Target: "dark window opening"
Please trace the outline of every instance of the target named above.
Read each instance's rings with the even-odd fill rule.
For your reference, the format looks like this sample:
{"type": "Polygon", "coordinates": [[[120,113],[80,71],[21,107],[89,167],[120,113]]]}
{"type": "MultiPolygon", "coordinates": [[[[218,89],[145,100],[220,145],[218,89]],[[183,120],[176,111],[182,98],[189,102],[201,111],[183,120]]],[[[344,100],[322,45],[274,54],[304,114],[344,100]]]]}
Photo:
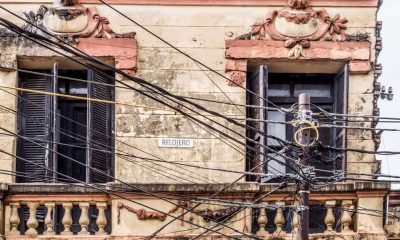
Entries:
{"type": "MultiPolygon", "coordinates": [[[[18,177],[16,182],[48,182],[52,181],[65,182],[73,182],[77,180],[85,182],[102,183],[110,181],[113,174],[113,128],[114,108],[112,104],[77,99],[61,96],[55,96],[21,91],[19,95],[18,108],[19,112],[18,121],[18,132],[20,136],[18,140],[17,155],[22,158],[17,160],[17,170],[29,175],[30,177],[18,177]]],[[[31,74],[20,74],[20,87],[29,89],[104,100],[114,100],[114,88],[100,83],[113,84],[113,82],[103,74],[114,76],[109,72],[97,72],[93,70],[58,70],[56,63],[53,70],[39,70],[45,73],[51,73],[58,76],[81,79],[86,81],[79,81],[56,77],[49,77],[31,74]]]]}
{"type": "MultiPolygon", "coordinates": [[[[268,68],[262,65],[257,72],[248,76],[247,88],[251,91],[265,99],[263,100],[251,93],[247,93],[247,104],[261,108],[247,107],[248,126],[252,128],[247,130],[246,135],[249,139],[247,142],[247,152],[246,171],[271,174],[266,177],[261,178],[253,176],[247,176],[247,181],[276,182],[282,181],[280,175],[294,172],[288,165],[293,166],[284,157],[276,152],[282,150],[284,146],[279,139],[290,142],[294,142],[293,137],[296,130],[289,124],[284,125],[277,123],[265,123],[255,120],[272,120],[282,122],[289,122],[293,119],[293,115],[271,110],[265,110],[265,107],[275,107],[267,104],[271,102],[280,107],[289,108],[298,102],[298,96],[302,93],[308,93],[311,95],[312,111],[319,112],[318,107],[328,112],[341,113],[347,113],[347,66],[338,74],[300,74],[278,73],[268,73],[268,68]],[[283,163],[272,160],[276,159],[283,163]],[[264,131],[264,135],[259,133],[264,131]]],[[[317,169],[332,171],[333,170],[342,170],[345,166],[345,154],[326,150],[312,152],[309,163],[317,169]],[[333,162],[331,159],[337,159],[333,162]]],[[[346,129],[328,128],[319,127],[320,136],[319,141],[324,145],[335,146],[339,148],[345,148],[346,140],[346,129]]],[[[333,172],[316,171],[317,176],[331,176],[333,172]]],[[[294,158],[295,154],[289,151],[286,155],[294,158]]],[[[324,120],[316,118],[320,123],[324,120]]]]}
{"type": "MultiPolygon", "coordinates": [[[[87,120],[87,101],[82,100],[78,100],[62,97],[58,97],[57,100],[58,105],[57,107],[58,115],[57,120],[60,130],[57,134],[60,143],[57,147],[58,152],[60,153],[57,157],[56,169],[60,173],[82,181],[86,181],[86,170],[85,166],[69,160],[63,156],[67,156],[78,161],[83,164],[86,164],[87,156],[86,152],[87,138],[86,134],[87,120]],[[65,116],[65,118],[59,117],[61,116],[65,116]]],[[[87,97],[87,84],[84,82],[80,82],[64,79],[58,79],[58,92],[63,94],[87,97]]],[[[74,78],[87,79],[87,71],[59,71],[59,75],[74,78]]],[[[62,175],[58,175],[58,179],[63,179],[62,175]]],[[[70,180],[64,179],[63,181],[71,182],[70,180]]]]}

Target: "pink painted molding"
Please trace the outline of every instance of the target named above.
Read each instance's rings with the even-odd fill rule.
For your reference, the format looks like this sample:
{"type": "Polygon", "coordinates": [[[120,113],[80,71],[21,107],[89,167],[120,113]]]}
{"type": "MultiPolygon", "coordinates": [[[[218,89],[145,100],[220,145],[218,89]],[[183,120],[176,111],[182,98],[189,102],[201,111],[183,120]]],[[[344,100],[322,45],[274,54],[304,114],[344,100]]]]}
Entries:
{"type": "MultiPolygon", "coordinates": [[[[350,72],[354,74],[363,74],[371,71],[370,57],[371,51],[371,43],[367,42],[311,42],[309,48],[305,49],[305,56],[302,56],[298,59],[293,59],[288,57],[289,49],[285,47],[285,43],[281,41],[255,40],[226,40],[226,64],[225,68],[226,76],[236,83],[241,85],[246,81],[247,62],[250,60],[289,60],[294,61],[317,60],[337,61],[350,62],[350,72]]],[[[231,83],[230,85],[234,86],[235,84],[231,83]]]]}
{"type": "MultiPolygon", "coordinates": [[[[310,42],[310,49],[306,49],[306,57],[302,57],[301,59],[311,59],[320,60],[324,59],[345,61],[356,60],[369,61],[370,55],[371,43],[367,42],[310,42]]],[[[288,59],[288,54],[290,49],[284,47],[285,43],[281,41],[270,41],[248,40],[226,40],[226,59],[288,59]]]]}
{"type": "Polygon", "coordinates": [[[114,57],[115,61],[115,67],[119,69],[124,71],[130,75],[135,73],[137,69],[137,59],[138,45],[136,39],[126,38],[81,38],[77,44],[77,48],[81,50],[90,55],[97,57],[114,57]]]}

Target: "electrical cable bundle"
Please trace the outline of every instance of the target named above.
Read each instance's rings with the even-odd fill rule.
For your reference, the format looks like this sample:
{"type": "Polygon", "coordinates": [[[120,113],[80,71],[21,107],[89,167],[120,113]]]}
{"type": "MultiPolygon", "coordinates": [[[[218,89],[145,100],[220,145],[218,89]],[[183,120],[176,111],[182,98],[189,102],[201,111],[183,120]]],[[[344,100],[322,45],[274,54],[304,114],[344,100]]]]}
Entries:
{"type": "MultiPolygon", "coordinates": [[[[253,121],[263,121],[272,123],[275,121],[254,119],[237,119],[225,116],[217,111],[208,109],[194,101],[212,102],[239,107],[257,108],[260,106],[252,106],[235,103],[221,90],[230,102],[222,102],[173,94],[146,80],[130,76],[116,68],[103,63],[79,50],[53,35],[25,20],[29,24],[41,30],[50,37],[45,37],[25,30],[3,18],[0,18],[0,24],[18,35],[71,60],[108,78],[114,80],[122,86],[114,86],[134,91],[168,108],[166,109],[153,108],[148,106],[139,106],[148,109],[168,111],[172,114],[180,114],[190,121],[208,132],[246,157],[245,153],[240,148],[245,147],[259,154],[257,149],[244,143],[237,138],[244,139],[284,159],[283,161],[268,154],[264,154],[265,161],[261,161],[258,165],[263,165],[270,161],[275,161],[293,171],[299,180],[304,180],[312,187],[316,189],[345,180],[350,180],[349,176],[383,177],[383,174],[360,174],[316,169],[314,170],[332,173],[332,177],[320,178],[322,181],[312,181],[302,170],[303,166],[296,161],[295,154],[308,154],[312,157],[326,163],[335,162],[340,159],[339,153],[329,157],[318,155],[322,150],[345,151],[351,151],[374,154],[379,154],[379,152],[365,151],[360,149],[342,149],[324,145],[318,142],[319,134],[318,127],[341,128],[377,131],[400,131],[399,129],[382,129],[359,127],[350,127],[336,124],[341,121],[349,122],[351,118],[365,118],[367,123],[374,119],[379,119],[399,121],[400,119],[387,118],[372,116],[362,116],[342,114],[334,114],[321,110],[316,115],[323,117],[334,123],[322,123],[318,126],[307,122],[298,123],[297,127],[306,123],[310,126],[300,128],[294,135],[295,144],[264,133],[260,130],[239,122],[240,120],[253,121]],[[267,137],[278,141],[283,150],[278,150],[258,142],[228,127],[224,124],[210,118],[211,115],[243,129],[254,131],[267,137]],[[312,129],[316,132],[315,144],[307,146],[298,143],[298,135],[302,130],[312,129]],[[103,68],[113,71],[138,84],[141,88],[136,88],[101,72],[103,68]],[[86,61],[82,62],[71,56],[78,56],[86,61]],[[207,124],[205,119],[215,125],[207,124]],[[201,113],[205,111],[208,115],[201,113]],[[290,154],[294,151],[295,155],[290,154]]],[[[208,201],[192,200],[197,205],[187,209],[180,215],[176,217],[170,215],[173,219],[155,232],[148,239],[152,239],[175,220],[182,220],[184,215],[190,212],[195,213],[194,209],[203,204],[212,204],[212,200],[224,191],[228,189],[247,175],[271,176],[269,174],[253,173],[254,168],[247,172],[240,172],[217,168],[211,168],[182,163],[172,162],[153,156],[149,158],[137,156],[117,149],[111,149],[120,157],[126,160],[136,158],[155,165],[162,163],[185,167],[181,170],[190,171],[186,168],[192,168],[233,173],[241,175],[238,179],[209,196],[208,201]]],[[[103,1],[98,0],[103,3],[139,26],[180,53],[192,60],[197,64],[230,81],[231,80],[185,53],[103,1]]],[[[217,224],[210,228],[188,222],[196,227],[206,229],[203,233],[193,239],[197,239],[210,231],[232,238],[222,233],[216,228],[220,225],[249,238],[258,239],[260,238],[237,230],[222,221],[213,221],[217,224]]],[[[274,108],[266,107],[264,109],[279,111],[285,114],[295,114],[296,110],[282,108],[240,85],[249,94],[254,95],[262,100],[269,102],[274,108]]],[[[135,190],[176,205],[170,200],[142,190],[133,185],[109,176],[116,181],[128,186],[119,191],[135,190]]],[[[99,186],[77,181],[82,184],[100,191],[117,196],[158,212],[160,211],[123,197],[119,193],[108,191],[99,186]]],[[[220,203],[217,199],[215,204],[232,204],[239,207],[235,214],[248,207],[260,208],[259,201],[263,198],[258,198],[250,204],[238,203],[220,203]]],[[[277,171],[278,174],[271,174],[277,177],[283,177],[284,181],[280,186],[268,193],[264,197],[285,187],[289,182],[293,181],[293,176],[277,171]]],[[[4,128],[0,127],[4,134],[24,139],[34,144],[38,144],[35,139],[30,139],[12,132],[4,128]]],[[[28,89],[0,86],[0,90],[9,89],[21,91],[33,91],[28,89]]],[[[174,180],[186,180],[181,177],[182,173],[175,169],[178,174],[169,176],[174,180]]],[[[72,98],[75,97],[56,93],[42,92],[35,93],[54,95],[72,98]]],[[[12,112],[17,115],[23,114],[1,105],[0,107],[12,112]]],[[[25,173],[1,171],[5,174],[23,175],[25,173]]],[[[1,150],[0,151],[23,161],[27,160],[1,150]]],[[[125,104],[112,101],[102,101],[103,104],[125,104]]],[[[201,176],[197,175],[196,180],[201,181],[211,180],[201,176]]],[[[63,179],[77,180],[57,172],[63,179]]],[[[400,154],[395,152],[380,152],[381,155],[400,154]]],[[[64,155],[63,157],[70,161],[79,163],[74,159],[64,155]]],[[[274,122],[279,124],[297,124],[294,122],[274,122]]],[[[84,100],[98,102],[99,99],[84,98],[84,100]]],[[[23,71],[40,74],[36,72],[19,69],[12,69],[16,71],[23,71]]],[[[20,18],[19,16],[0,6],[4,10],[20,18]]],[[[69,80],[82,81],[86,80],[73,78],[69,80]]],[[[39,144],[42,147],[50,151],[56,151],[45,147],[39,144]]],[[[130,104],[131,107],[139,107],[138,105],[130,104]]],[[[72,136],[81,139],[84,136],[72,136]]],[[[96,151],[105,151],[101,149],[92,149],[96,151]]],[[[107,136],[116,141],[119,141],[111,136],[107,136]]],[[[28,176],[34,178],[41,178],[38,176],[28,176]]],[[[106,175],[106,173],[100,171],[99,173],[106,175]]],[[[395,176],[384,175],[388,177],[397,177],[395,176]]],[[[291,211],[295,208],[290,205],[291,211]]],[[[374,179],[373,183],[379,181],[374,179]]],[[[97,172],[97,169],[90,169],[97,172]]],[[[61,76],[56,77],[65,78],[61,76]]]]}

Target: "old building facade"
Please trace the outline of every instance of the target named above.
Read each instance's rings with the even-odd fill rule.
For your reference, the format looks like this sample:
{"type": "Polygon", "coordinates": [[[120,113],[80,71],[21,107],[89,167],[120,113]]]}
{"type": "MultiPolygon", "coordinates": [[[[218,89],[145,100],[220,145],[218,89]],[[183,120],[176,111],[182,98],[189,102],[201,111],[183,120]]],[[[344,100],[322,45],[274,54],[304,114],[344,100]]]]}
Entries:
{"type": "Polygon", "coordinates": [[[391,229],[391,237],[396,236],[396,227],[385,226],[386,201],[391,185],[369,181],[380,171],[380,161],[372,153],[379,147],[380,135],[372,129],[377,125],[379,88],[378,78],[382,70],[377,61],[382,45],[380,34],[381,25],[376,16],[381,1],[375,0],[255,0],[243,1],[225,0],[207,1],[185,0],[110,0],[111,7],[96,0],[66,1],[6,1],[1,4],[0,59],[1,148],[2,234],[5,239],[45,238],[122,239],[140,239],[148,237],[171,239],[252,239],[296,239],[298,228],[297,210],[301,209],[295,197],[298,172],[288,161],[294,158],[296,132],[291,123],[304,119],[296,114],[299,93],[310,93],[313,105],[313,120],[318,121],[319,144],[312,145],[318,155],[309,155],[320,185],[314,184],[310,196],[310,235],[312,239],[388,239],[385,229],[391,229]],[[352,174],[342,179],[344,172],[352,174]]]}

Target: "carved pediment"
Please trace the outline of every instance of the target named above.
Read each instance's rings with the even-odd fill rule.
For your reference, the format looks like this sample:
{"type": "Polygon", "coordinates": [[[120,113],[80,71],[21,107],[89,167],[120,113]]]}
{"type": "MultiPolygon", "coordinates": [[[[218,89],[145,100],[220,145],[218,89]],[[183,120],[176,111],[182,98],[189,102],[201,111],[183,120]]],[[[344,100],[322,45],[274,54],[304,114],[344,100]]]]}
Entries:
{"type": "MultiPolygon", "coordinates": [[[[37,12],[30,11],[24,13],[26,19],[41,28],[63,39],[73,42],[80,38],[134,38],[135,33],[131,32],[123,34],[116,33],[109,26],[110,22],[107,18],[100,15],[96,7],[89,7],[87,8],[83,6],[76,0],[61,0],[61,6],[53,7],[49,8],[42,5],[37,12]]],[[[32,32],[41,34],[41,31],[29,24],[25,24],[23,28],[32,32]]]]}
{"type": "Polygon", "coordinates": [[[285,48],[290,48],[289,57],[298,58],[305,55],[304,49],[309,48],[311,41],[364,41],[368,40],[368,36],[364,35],[351,36],[346,33],[348,19],[341,17],[339,13],[331,17],[325,9],[316,10],[311,7],[309,0],[288,0],[287,5],[283,8],[279,10],[275,10],[267,14],[262,21],[254,24],[251,28],[251,32],[241,36],[237,39],[247,39],[266,40],[285,41],[285,48]]]}

